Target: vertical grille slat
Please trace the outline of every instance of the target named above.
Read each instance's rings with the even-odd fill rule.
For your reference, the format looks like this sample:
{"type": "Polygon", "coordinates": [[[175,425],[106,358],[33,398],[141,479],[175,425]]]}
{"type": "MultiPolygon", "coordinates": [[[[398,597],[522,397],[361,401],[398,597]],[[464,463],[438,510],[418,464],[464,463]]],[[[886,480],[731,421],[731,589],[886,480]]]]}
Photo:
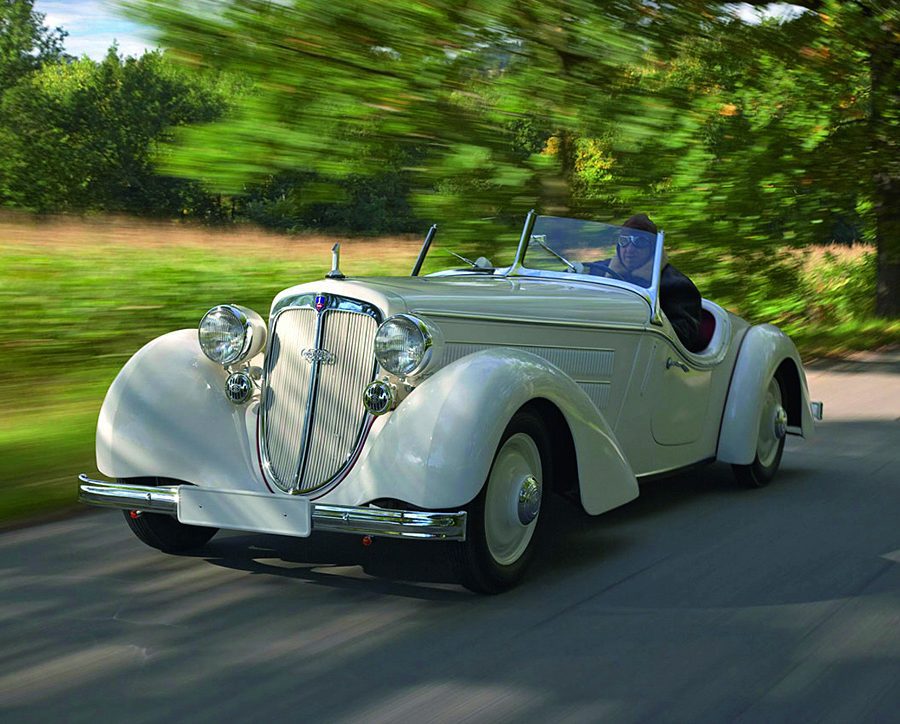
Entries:
{"type": "Polygon", "coordinates": [[[311,367],[300,355],[302,349],[312,347],[315,335],[316,315],[315,310],[297,309],[282,314],[277,323],[269,353],[275,355],[274,362],[270,365],[266,388],[266,442],[272,471],[280,482],[288,485],[293,482],[299,462],[298,455],[306,411],[311,367]]]}
{"type": "Polygon", "coordinates": [[[310,298],[283,310],[275,317],[266,368],[263,432],[263,455],[267,469],[280,487],[288,491],[293,485],[300,469],[298,493],[309,493],[328,483],[347,463],[357,444],[366,414],[362,401],[362,390],[374,376],[374,335],[379,321],[369,305],[331,296],[333,307],[317,313],[310,298]],[[314,366],[301,352],[315,348],[317,323],[322,325],[320,348],[334,357],[319,362],[313,402],[310,406],[308,397],[314,366]],[[302,444],[305,425],[309,425],[307,451],[305,455],[302,444]]]}
{"type": "Polygon", "coordinates": [[[316,407],[310,445],[309,459],[300,487],[300,492],[306,492],[332,477],[343,465],[353,452],[360,427],[366,414],[362,402],[362,391],[374,374],[374,345],[375,321],[368,316],[340,311],[330,311],[325,314],[323,346],[335,355],[336,361],[334,365],[322,365],[319,371],[316,407]]]}

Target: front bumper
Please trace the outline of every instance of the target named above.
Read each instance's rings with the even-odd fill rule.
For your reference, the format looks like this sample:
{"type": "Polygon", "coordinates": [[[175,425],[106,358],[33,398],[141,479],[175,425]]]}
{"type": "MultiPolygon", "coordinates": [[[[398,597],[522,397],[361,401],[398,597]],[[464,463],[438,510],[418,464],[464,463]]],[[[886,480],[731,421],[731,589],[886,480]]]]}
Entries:
{"type": "MultiPolygon", "coordinates": [[[[395,510],[366,506],[340,506],[310,502],[310,527],[314,532],[325,531],[374,536],[427,540],[441,540],[464,541],[466,533],[466,512],[438,512],[395,510]]],[[[152,513],[168,514],[179,517],[179,486],[144,486],[96,480],[80,474],[79,501],[86,504],[152,513]]],[[[292,534],[290,530],[273,531],[262,526],[255,528],[250,521],[238,529],[292,534]]]]}

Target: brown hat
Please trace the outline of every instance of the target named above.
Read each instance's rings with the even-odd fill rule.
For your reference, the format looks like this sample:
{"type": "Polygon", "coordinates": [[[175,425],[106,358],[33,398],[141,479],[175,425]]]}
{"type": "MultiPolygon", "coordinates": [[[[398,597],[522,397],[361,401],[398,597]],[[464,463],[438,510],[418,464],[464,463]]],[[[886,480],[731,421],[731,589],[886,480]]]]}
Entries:
{"type": "Polygon", "coordinates": [[[646,214],[640,213],[634,215],[624,222],[623,226],[629,228],[645,231],[653,234],[657,234],[658,230],[656,226],[649,218],[646,214]]]}

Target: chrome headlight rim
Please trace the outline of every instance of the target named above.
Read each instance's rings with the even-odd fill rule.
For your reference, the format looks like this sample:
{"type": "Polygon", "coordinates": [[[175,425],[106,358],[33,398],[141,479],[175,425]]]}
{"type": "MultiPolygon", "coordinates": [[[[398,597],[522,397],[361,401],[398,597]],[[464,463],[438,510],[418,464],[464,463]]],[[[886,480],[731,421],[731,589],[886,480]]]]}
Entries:
{"type": "Polygon", "coordinates": [[[220,304],[208,310],[201,319],[198,329],[198,341],[201,349],[208,359],[226,368],[243,362],[253,356],[253,347],[261,347],[265,339],[266,334],[262,333],[262,343],[255,345],[254,341],[259,342],[258,335],[251,315],[258,316],[250,310],[235,304],[220,304]],[[202,333],[204,324],[210,315],[223,312],[229,314],[237,320],[242,330],[243,338],[238,352],[221,359],[214,357],[204,344],[202,333]]]}
{"type": "Polygon", "coordinates": [[[415,377],[423,373],[429,366],[434,356],[435,341],[438,336],[436,328],[421,318],[409,313],[394,314],[382,322],[377,329],[375,337],[376,343],[376,359],[379,365],[389,373],[402,379],[415,377]],[[385,327],[392,323],[396,323],[401,320],[412,325],[422,336],[423,353],[417,364],[408,370],[391,368],[378,353],[377,342],[379,335],[385,327]]]}

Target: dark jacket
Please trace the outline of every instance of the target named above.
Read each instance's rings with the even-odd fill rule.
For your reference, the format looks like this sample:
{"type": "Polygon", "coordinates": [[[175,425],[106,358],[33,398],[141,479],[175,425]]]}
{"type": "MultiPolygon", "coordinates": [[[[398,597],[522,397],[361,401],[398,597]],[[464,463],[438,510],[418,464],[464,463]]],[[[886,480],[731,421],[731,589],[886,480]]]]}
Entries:
{"type": "Polygon", "coordinates": [[[701,314],[701,296],[697,288],[690,279],[669,263],[662,270],[660,285],[660,302],[662,310],[672,325],[677,335],[687,350],[694,352],[701,351],[699,338],[701,314]]]}
{"type": "MultiPolygon", "coordinates": [[[[691,280],[665,260],[660,282],[660,304],[663,312],[671,323],[678,337],[687,350],[697,353],[703,349],[700,343],[701,299],[699,291],[691,280]]],[[[588,273],[600,276],[611,276],[627,282],[646,287],[649,283],[648,279],[639,275],[634,275],[621,268],[612,273],[610,267],[612,259],[585,264],[585,269],[588,273]]],[[[650,269],[644,269],[647,277],[650,269]]]]}

